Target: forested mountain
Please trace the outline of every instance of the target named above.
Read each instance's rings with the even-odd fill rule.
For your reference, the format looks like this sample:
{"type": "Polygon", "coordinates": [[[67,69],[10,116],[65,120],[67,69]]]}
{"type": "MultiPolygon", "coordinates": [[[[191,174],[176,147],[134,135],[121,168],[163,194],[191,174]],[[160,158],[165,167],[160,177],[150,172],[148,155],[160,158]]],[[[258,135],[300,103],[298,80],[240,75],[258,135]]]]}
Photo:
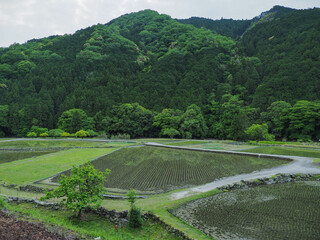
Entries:
{"type": "Polygon", "coordinates": [[[280,116],[285,115],[277,109],[277,124],[272,113],[278,101],[282,101],[289,115],[298,100],[310,100],[302,106],[312,106],[315,118],[319,112],[319,104],[313,101],[319,100],[320,76],[319,71],[320,57],[320,9],[302,10],[295,10],[277,6],[272,9],[251,20],[213,20],[198,18],[193,18],[186,20],[176,20],[151,10],[147,10],[121,16],[104,25],[100,24],[80,30],[73,34],[31,40],[24,44],[14,44],[7,48],[0,48],[0,135],[25,135],[34,126],[51,129],[58,127],[65,131],[73,132],[82,129],[105,131],[109,134],[129,134],[133,137],[153,136],[208,137],[241,139],[245,138],[244,130],[254,123],[267,123],[271,131],[277,138],[287,137],[293,139],[304,138],[309,139],[318,137],[320,125],[315,119],[313,126],[314,133],[297,131],[293,125],[290,129],[291,120],[280,116]],[[61,122],[62,115],[71,117],[72,123],[67,129],[61,122]]]}

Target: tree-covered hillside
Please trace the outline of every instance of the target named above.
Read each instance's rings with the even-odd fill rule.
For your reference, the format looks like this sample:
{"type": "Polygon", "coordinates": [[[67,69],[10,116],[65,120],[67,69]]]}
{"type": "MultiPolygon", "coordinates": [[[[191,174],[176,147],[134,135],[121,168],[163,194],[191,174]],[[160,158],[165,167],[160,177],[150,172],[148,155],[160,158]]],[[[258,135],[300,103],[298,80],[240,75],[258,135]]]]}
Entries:
{"type": "Polygon", "coordinates": [[[47,133],[53,136],[74,133],[80,130],[105,131],[110,135],[119,134],[129,134],[133,137],[171,136],[200,138],[202,137],[246,139],[245,131],[251,124],[267,122],[271,133],[279,138],[286,137],[294,139],[303,138],[317,138],[320,124],[315,120],[313,126],[308,128],[307,133],[300,133],[290,119],[279,118],[283,115],[272,102],[283,101],[289,113],[298,100],[310,100],[300,103],[315,114],[311,115],[316,118],[318,113],[318,105],[314,101],[318,100],[320,83],[319,76],[319,35],[320,13],[319,9],[298,11],[278,6],[252,20],[212,20],[197,18],[186,20],[176,20],[151,10],[147,10],[122,16],[104,25],[100,24],[80,30],[73,34],[31,40],[24,44],[14,44],[7,48],[0,48],[0,135],[23,136],[30,132],[46,133],[42,128],[52,129],[61,128],[47,133]],[[69,122],[68,129],[61,122],[66,116],[69,122]],[[276,108],[276,117],[271,113],[276,108]],[[311,135],[311,129],[317,129],[311,135]]]}

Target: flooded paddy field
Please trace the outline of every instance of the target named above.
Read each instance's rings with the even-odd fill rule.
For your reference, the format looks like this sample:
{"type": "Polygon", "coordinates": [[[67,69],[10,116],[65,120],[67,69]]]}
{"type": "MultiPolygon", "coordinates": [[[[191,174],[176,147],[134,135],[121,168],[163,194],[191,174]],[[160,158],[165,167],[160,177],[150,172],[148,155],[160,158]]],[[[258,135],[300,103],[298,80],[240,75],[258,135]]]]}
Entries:
{"type": "Polygon", "coordinates": [[[173,210],[173,214],[212,237],[219,239],[319,239],[320,233],[320,181],[308,181],[304,182],[286,183],[271,185],[259,186],[251,188],[234,190],[209,197],[190,202],[177,209],[173,210]]]}

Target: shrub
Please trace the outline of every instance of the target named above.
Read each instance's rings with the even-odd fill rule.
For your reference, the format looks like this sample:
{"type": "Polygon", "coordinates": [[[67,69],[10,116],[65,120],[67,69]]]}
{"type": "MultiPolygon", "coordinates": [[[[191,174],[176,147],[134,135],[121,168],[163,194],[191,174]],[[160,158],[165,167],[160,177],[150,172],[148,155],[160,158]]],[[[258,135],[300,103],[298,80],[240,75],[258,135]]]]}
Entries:
{"type": "Polygon", "coordinates": [[[143,220],[141,216],[141,209],[136,207],[137,206],[133,205],[130,210],[129,213],[129,227],[134,228],[140,228],[142,226],[143,222],[143,220]]]}
{"type": "Polygon", "coordinates": [[[135,228],[139,228],[142,226],[143,222],[141,215],[141,209],[136,207],[135,205],[136,197],[136,191],[132,189],[127,193],[128,201],[130,203],[129,220],[129,227],[135,228]]]}
{"type": "Polygon", "coordinates": [[[83,138],[87,137],[91,137],[90,136],[89,132],[88,132],[84,130],[80,130],[76,132],[75,135],[77,137],[83,138]]]}
{"type": "Polygon", "coordinates": [[[38,136],[43,137],[48,137],[50,135],[46,132],[42,133],[38,136]]]}
{"type": "Polygon", "coordinates": [[[32,138],[38,137],[36,136],[38,135],[34,132],[28,132],[27,135],[27,137],[32,138]]]}
{"type": "Polygon", "coordinates": [[[60,137],[60,136],[64,131],[60,129],[53,129],[48,132],[48,133],[50,137],[60,137]]]}
{"type": "Polygon", "coordinates": [[[66,132],[64,132],[59,136],[64,137],[70,137],[70,133],[66,132]]]}

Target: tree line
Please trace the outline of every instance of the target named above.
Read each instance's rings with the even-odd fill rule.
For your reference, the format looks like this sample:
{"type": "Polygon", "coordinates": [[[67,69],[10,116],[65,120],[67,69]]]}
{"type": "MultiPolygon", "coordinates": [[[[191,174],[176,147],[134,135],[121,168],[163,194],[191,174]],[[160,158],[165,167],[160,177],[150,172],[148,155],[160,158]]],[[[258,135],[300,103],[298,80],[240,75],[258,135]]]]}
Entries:
{"type": "MultiPolygon", "coordinates": [[[[215,139],[230,139],[239,141],[252,140],[283,140],[306,141],[318,140],[320,137],[320,102],[313,102],[304,100],[299,101],[292,105],[284,101],[277,101],[273,103],[263,112],[259,112],[259,109],[249,107],[243,105],[243,101],[236,95],[223,95],[221,102],[211,101],[202,109],[193,103],[184,110],[166,108],[160,112],[156,112],[145,108],[137,103],[118,104],[113,106],[109,113],[98,112],[93,116],[88,116],[84,110],[80,109],[71,109],[62,113],[57,122],[57,128],[51,129],[34,125],[29,128],[22,129],[17,136],[37,137],[95,137],[99,135],[108,137],[115,136],[124,136],[128,138],[145,138],[160,137],[194,139],[214,138],[215,139]]],[[[0,129],[10,128],[10,118],[8,106],[0,105],[0,129]]],[[[0,136],[4,136],[3,130],[0,136]]]]}

